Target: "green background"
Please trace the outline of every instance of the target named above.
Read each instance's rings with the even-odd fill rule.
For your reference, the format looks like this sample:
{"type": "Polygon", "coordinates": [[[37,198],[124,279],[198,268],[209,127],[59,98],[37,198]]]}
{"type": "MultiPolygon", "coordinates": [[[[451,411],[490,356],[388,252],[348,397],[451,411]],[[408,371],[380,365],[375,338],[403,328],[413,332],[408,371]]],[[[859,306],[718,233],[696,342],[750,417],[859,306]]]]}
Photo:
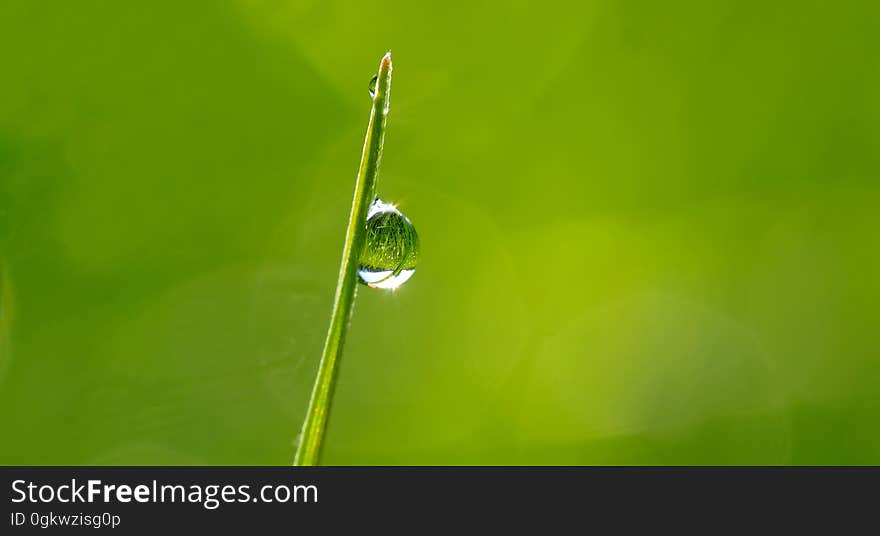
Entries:
{"type": "Polygon", "coordinates": [[[328,464],[880,464],[880,314],[880,69],[876,2],[348,2],[327,1],[123,2],[5,1],[0,12],[0,464],[287,464],[291,460],[324,336],[369,108],[367,85],[386,49],[395,54],[393,101],[378,190],[412,219],[421,235],[422,255],[416,276],[395,293],[360,288],[324,452],[328,464]]]}

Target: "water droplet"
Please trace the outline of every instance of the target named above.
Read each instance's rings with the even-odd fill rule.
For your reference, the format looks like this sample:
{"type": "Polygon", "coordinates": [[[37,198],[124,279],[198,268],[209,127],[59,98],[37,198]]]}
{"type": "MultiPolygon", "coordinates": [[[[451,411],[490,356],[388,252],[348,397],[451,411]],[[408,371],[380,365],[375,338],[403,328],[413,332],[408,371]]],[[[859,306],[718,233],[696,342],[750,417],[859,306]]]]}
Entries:
{"type": "Polygon", "coordinates": [[[371,98],[375,98],[376,87],[377,83],[378,75],[374,75],[370,80],[369,85],[369,93],[371,98]]]}
{"type": "Polygon", "coordinates": [[[419,240],[414,225],[396,207],[377,198],[370,207],[367,217],[367,234],[365,246],[359,258],[358,275],[361,282],[373,288],[388,289],[395,289],[410,279],[414,273],[419,254],[419,240]]]}

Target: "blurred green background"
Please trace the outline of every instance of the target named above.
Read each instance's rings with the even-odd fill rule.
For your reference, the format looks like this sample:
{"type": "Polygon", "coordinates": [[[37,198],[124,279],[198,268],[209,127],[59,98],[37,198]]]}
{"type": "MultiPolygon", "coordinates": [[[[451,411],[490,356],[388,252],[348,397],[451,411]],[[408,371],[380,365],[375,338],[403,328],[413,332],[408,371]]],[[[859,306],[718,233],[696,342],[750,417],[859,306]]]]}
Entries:
{"type": "Polygon", "coordinates": [[[364,2],[245,0],[234,2],[5,1],[0,8],[0,464],[290,464],[324,337],[369,106],[367,84],[385,50],[393,50],[396,73],[379,192],[413,219],[422,240],[421,265],[411,281],[394,293],[360,288],[324,452],[328,464],[880,464],[880,313],[880,73],[877,2],[364,2]]]}

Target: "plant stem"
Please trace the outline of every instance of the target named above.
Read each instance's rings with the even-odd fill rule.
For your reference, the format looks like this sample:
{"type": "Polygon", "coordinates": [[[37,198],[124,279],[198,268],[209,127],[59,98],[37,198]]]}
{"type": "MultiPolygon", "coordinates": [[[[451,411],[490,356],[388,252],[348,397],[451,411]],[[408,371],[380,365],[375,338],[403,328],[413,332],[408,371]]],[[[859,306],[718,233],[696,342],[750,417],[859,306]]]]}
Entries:
{"type": "Polygon", "coordinates": [[[330,322],[315,382],[294,460],[294,466],[318,465],[324,435],[328,420],[339,363],[356,295],[358,261],[366,239],[366,217],[369,207],[376,195],[376,182],[382,151],[387,116],[389,108],[392,65],[390,51],[382,58],[379,68],[371,112],[364,143],[345,240],[330,322]]]}

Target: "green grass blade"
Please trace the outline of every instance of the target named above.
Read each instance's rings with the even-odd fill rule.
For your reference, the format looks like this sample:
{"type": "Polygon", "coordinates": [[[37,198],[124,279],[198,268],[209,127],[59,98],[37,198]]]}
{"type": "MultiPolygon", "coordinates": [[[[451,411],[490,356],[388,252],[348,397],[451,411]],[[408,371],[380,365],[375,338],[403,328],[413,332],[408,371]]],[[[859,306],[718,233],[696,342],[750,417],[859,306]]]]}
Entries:
{"type": "Polygon", "coordinates": [[[319,463],[322,444],[328,420],[339,363],[356,295],[358,260],[366,238],[366,214],[376,194],[376,182],[382,151],[387,116],[389,108],[392,65],[390,51],[382,58],[378,73],[370,118],[365,138],[345,240],[331,318],[318,371],[294,460],[294,466],[315,465],[319,463]]]}

